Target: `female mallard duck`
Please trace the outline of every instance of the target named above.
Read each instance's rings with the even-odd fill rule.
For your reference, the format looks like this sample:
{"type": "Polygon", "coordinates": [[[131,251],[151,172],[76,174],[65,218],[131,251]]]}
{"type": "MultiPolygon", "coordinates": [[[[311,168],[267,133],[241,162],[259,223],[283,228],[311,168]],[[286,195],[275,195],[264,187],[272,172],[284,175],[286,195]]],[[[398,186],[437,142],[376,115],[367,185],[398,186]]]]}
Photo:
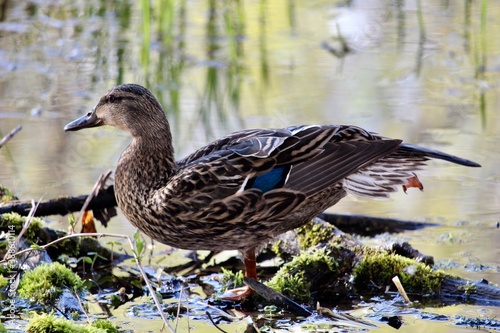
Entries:
{"type": "MultiPolygon", "coordinates": [[[[386,197],[398,187],[423,187],[414,172],[420,169],[429,158],[436,158],[466,166],[479,167],[477,163],[441,152],[404,143],[400,140],[383,137],[354,126],[330,125],[295,126],[282,129],[256,129],[239,131],[206,145],[180,161],[175,161],[170,128],[163,109],[157,99],[144,87],[134,84],[126,84],[111,88],[90,112],[65,126],[65,132],[104,125],[114,126],[131,133],[132,141],[119,158],[115,176],[115,193],[118,205],[131,223],[151,238],[177,248],[197,250],[223,250],[236,249],[243,252],[247,276],[256,278],[255,247],[282,233],[305,224],[318,214],[336,203],[348,193],[366,197],[386,197]]],[[[249,289],[239,288],[231,299],[240,299],[252,293],[249,289]]]]}

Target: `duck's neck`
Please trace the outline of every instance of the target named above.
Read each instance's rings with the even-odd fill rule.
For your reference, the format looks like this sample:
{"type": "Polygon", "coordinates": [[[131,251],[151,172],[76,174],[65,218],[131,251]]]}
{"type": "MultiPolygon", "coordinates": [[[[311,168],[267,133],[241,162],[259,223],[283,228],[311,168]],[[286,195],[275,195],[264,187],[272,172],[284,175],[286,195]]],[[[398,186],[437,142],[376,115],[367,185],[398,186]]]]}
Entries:
{"type": "Polygon", "coordinates": [[[134,137],[132,142],[122,154],[118,162],[115,181],[118,202],[129,200],[147,200],[151,193],[165,185],[176,169],[176,164],[174,158],[174,152],[170,132],[168,131],[164,134],[156,133],[151,137],[134,137]]]}

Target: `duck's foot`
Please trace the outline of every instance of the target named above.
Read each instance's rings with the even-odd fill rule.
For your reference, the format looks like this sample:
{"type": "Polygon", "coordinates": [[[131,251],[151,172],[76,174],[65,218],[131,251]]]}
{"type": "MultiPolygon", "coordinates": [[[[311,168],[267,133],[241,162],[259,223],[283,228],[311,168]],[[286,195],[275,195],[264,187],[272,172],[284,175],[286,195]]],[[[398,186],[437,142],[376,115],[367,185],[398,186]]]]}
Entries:
{"type": "Polygon", "coordinates": [[[221,297],[222,300],[233,301],[241,301],[251,296],[254,292],[252,289],[247,286],[237,288],[226,291],[221,297]]]}
{"type": "Polygon", "coordinates": [[[403,188],[404,193],[406,193],[408,188],[413,188],[411,187],[417,188],[422,191],[423,191],[424,186],[423,185],[420,181],[415,173],[412,174],[415,176],[407,179],[407,184],[406,184],[402,186],[403,188]]]}
{"type": "MultiPolygon", "coordinates": [[[[240,301],[245,299],[251,296],[255,292],[251,288],[247,286],[243,286],[243,287],[227,290],[221,297],[222,300],[235,301],[240,301]]],[[[252,248],[246,251],[243,253],[245,268],[245,276],[250,277],[257,280],[256,261],[255,250],[256,249],[252,248]]]]}

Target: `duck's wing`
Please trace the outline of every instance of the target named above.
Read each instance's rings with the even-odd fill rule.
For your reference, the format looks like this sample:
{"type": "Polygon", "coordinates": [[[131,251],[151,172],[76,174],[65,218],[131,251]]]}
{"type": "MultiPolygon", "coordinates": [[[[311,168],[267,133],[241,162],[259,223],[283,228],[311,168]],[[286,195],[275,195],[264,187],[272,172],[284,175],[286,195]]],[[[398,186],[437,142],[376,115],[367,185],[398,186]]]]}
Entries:
{"type": "Polygon", "coordinates": [[[199,149],[192,154],[177,162],[178,171],[170,180],[167,186],[169,191],[174,191],[180,194],[203,189],[204,193],[220,199],[251,188],[254,181],[264,174],[271,173],[269,180],[274,186],[266,185],[267,190],[271,190],[279,184],[283,185],[283,180],[289,172],[289,166],[311,158],[321,153],[323,147],[332,136],[331,131],[321,131],[319,126],[306,128],[297,135],[296,131],[288,129],[256,129],[237,132],[213,142],[199,149]],[[279,170],[272,172],[276,167],[284,166],[285,172],[279,170]]]}
{"type": "Polygon", "coordinates": [[[429,158],[436,158],[468,166],[478,166],[478,164],[461,158],[438,151],[402,143],[401,140],[391,139],[374,134],[358,127],[345,125],[335,126],[292,126],[284,129],[260,129],[237,132],[207,145],[178,163],[179,171],[171,180],[169,184],[170,190],[179,194],[185,194],[198,192],[216,199],[223,199],[237,193],[255,189],[264,193],[271,192],[287,192],[301,193],[306,196],[313,195],[332,185],[341,182],[345,190],[358,196],[373,197],[386,197],[400,186],[408,184],[429,158]]]}
{"type": "Polygon", "coordinates": [[[364,166],[398,149],[401,141],[382,138],[356,127],[348,126],[316,126],[296,126],[283,129],[261,130],[249,130],[238,132],[209,144],[179,162],[179,171],[170,181],[167,187],[172,193],[183,194],[198,191],[219,199],[250,189],[257,189],[264,192],[280,189],[301,192],[307,195],[312,194],[340,181],[364,166]]]}

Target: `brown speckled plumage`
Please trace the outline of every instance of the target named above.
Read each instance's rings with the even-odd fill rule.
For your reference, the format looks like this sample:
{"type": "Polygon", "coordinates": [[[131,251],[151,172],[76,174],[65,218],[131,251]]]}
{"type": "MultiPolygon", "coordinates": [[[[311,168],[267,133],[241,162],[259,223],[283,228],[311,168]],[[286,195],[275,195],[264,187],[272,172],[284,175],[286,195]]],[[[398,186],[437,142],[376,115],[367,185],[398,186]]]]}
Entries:
{"type": "Polygon", "coordinates": [[[473,162],[433,150],[405,144],[398,140],[383,137],[354,126],[297,126],[280,129],[257,129],[240,131],[208,144],[182,160],[175,162],[169,125],[161,105],[148,90],[138,85],[128,84],[115,87],[106,93],[91,112],[66,126],[64,130],[75,130],[107,124],[128,131],[132,136],[132,141],[121,156],[116,170],[115,189],[118,204],[131,223],[153,239],[178,248],[212,250],[249,250],[279,234],[304,224],[316,215],[336,203],[348,193],[368,197],[387,197],[389,193],[406,184],[430,157],[468,166],[480,166],[473,162]]]}

